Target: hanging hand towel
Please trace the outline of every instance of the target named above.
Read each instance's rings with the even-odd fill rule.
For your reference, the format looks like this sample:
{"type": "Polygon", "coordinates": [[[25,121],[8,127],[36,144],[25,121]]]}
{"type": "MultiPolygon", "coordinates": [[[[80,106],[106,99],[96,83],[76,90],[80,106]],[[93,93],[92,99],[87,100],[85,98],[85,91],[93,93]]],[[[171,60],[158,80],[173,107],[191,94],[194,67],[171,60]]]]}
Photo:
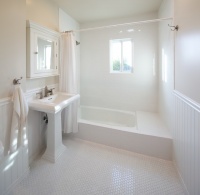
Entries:
{"type": "Polygon", "coordinates": [[[13,102],[13,111],[11,127],[10,147],[10,153],[12,153],[16,151],[19,146],[24,145],[27,143],[26,128],[26,123],[28,112],[28,105],[25,99],[24,95],[20,86],[18,85],[16,85],[14,91],[12,100],[13,102]]]}

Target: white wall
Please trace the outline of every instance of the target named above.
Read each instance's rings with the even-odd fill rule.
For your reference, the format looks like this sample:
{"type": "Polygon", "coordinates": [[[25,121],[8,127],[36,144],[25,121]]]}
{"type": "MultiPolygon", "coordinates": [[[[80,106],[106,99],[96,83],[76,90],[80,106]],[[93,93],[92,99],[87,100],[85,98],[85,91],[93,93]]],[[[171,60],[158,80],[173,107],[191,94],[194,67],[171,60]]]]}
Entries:
{"type": "Polygon", "coordinates": [[[175,162],[189,195],[200,195],[200,187],[199,183],[200,179],[200,113],[200,94],[199,90],[200,76],[200,57],[199,53],[200,49],[200,24],[198,19],[200,18],[200,0],[175,0],[175,24],[179,25],[180,29],[176,34],[175,51],[175,121],[174,119],[175,124],[173,132],[174,144],[174,152],[175,162]]]}
{"type": "MultiPolygon", "coordinates": [[[[25,10],[26,6],[25,1],[21,0],[13,1],[10,0],[1,2],[0,11],[0,22],[1,26],[0,47],[0,90],[0,100],[4,101],[6,100],[1,98],[6,98],[11,96],[13,91],[13,78],[19,78],[23,75],[22,87],[25,91],[26,71],[26,20],[25,22],[26,17],[25,10]]],[[[6,148],[9,140],[10,127],[10,123],[12,110],[12,105],[9,107],[4,109],[0,118],[4,120],[0,124],[0,139],[3,143],[6,148]],[[3,117],[3,113],[5,114],[3,117]],[[4,124],[9,123],[6,125],[4,124]]]]}
{"type": "Polygon", "coordinates": [[[59,10],[58,6],[54,1],[50,0],[26,0],[26,18],[27,20],[31,20],[42,25],[47,27],[53,30],[58,31],[59,29],[59,13],[58,15],[59,10]]]}
{"type": "Polygon", "coordinates": [[[12,94],[13,86],[13,79],[23,77],[22,86],[25,90],[26,66],[26,25],[25,21],[26,17],[25,5],[25,0],[18,0],[14,1],[8,0],[6,1],[1,1],[0,12],[0,22],[1,26],[0,35],[0,81],[0,98],[8,97],[12,94]]]}
{"type": "Polygon", "coordinates": [[[200,0],[175,0],[175,23],[179,25],[180,28],[176,35],[176,55],[175,60],[176,64],[175,69],[176,74],[175,77],[175,88],[182,93],[199,103],[200,103],[200,94],[198,85],[200,82],[200,57],[199,53],[200,49],[200,25],[199,21],[200,15],[200,0]]]}
{"type": "MultiPolygon", "coordinates": [[[[78,30],[80,27],[79,23],[75,20],[69,15],[61,9],[59,9],[59,31],[61,32],[73,30],[78,30]]],[[[76,35],[78,39],[79,37],[79,33],[75,33],[75,37],[76,35]]]]}
{"type": "MultiPolygon", "coordinates": [[[[53,30],[58,31],[59,29],[59,8],[57,4],[51,0],[26,0],[26,19],[34,22],[53,30]]],[[[26,85],[26,89],[29,90],[36,88],[38,88],[43,87],[47,85],[51,85],[59,82],[59,79],[57,75],[56,77],[52,77],[36,79],[27,79],[26,85]]]]}
{"type": "MultiPolygon", "coordinates": [[[[174,82],[174,32],[169,29],[168,24],[174,25],[173,24],[173,20],[169,21],[163,21],[159,23],[159,77],[159,111],[163,119],[170,130],[172,130],[173,124],[173,120],[174,102],[173,98],[174,82]]],[[[158,13],[159,18],[172,17],[174,16],[173,0],[163,0],[158,13]]]]}
{"type": "MultiPolygon", "coordinates": [[[[156,23],[142,25],[121,27],[119,28],[112,28],[101,30],[81,32],[81,105],[106,107],[125,110],[134,110],[157,111],[158,91],[157,53],[157,43],[158,45],[157,37],[158,27],[156,23]],[[134,44],[134,70],[133,74],[109,74],[109,40],[119,38],[133,38],[134,44]],[[136,31],[128,34],[127,30],[132,28],[136,31]],[[124,33],[119,33],[122,29],[124,33]]],[[[119,23],[152,19],[153,18],[157,18],[157,13],[153,13],[145,15],[130,18],[115,20],[92,23],[86,23],[81,25],[82,29],[90,27],[108,25],[119,23]]]]}

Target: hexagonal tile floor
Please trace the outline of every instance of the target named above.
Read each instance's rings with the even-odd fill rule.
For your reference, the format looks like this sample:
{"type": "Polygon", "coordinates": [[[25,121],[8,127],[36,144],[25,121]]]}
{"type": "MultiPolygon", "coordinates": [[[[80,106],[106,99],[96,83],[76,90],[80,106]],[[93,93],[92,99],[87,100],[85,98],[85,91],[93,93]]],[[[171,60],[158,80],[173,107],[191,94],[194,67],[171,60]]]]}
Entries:
{"type": "Polygon", "coordinates": [[[10,192],[10,195],[105,195],[180,195],[184,194],[183,189],[176,170],[172,162],[158,159],[118,149],[94,143],[76,139],[64,139],[63,142],[68,148],[55,164],[49,162],[40,158],[33,162],[30,169],[30,174],[18,185],[10,192]]]}

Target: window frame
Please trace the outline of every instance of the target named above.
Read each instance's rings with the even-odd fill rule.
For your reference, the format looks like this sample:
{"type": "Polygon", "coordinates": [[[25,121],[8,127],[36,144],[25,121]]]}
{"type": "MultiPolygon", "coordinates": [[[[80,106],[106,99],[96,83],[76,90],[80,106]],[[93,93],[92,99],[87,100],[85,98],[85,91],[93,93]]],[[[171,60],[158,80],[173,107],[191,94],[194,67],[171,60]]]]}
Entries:
{"type": "Polygon", "coordinates": [[[134,46],[133,39],[131,38],[123,38],[121,39],[113,39],[109,41],[109,49],[110,51],[109,56],[110,60],[109,63],[110,69],[110,73],[119,74],[132,74],[133,72],[133,54],[134,46]],[[115,42],[120,42],[121,46],[121,56],[120,71],[114,71],[113,68],[112,53],[112,43],[114,43],[115,42]],[[124,64],[123,59],[123,42],[125,42],[126,41],[130,41],[131,43],[131,71],[127,72],[128,71],[123,71],[124,64]]]}

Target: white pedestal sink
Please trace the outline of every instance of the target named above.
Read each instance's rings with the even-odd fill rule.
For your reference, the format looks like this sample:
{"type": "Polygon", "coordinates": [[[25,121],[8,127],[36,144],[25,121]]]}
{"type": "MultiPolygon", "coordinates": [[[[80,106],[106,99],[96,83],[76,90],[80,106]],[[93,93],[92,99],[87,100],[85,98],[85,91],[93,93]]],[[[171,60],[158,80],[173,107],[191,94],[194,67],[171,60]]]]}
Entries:
{"type": "Polygon", "coordinates": [[[77,94],[57,93],[56,94],[42,99],[38,99],[29,101],[29,106],[31,109],[47,113],[48,118],[47,135],[47,147],[45,152],[42,158],[43,158],[52,162],[56,162],[56,161],[61,154],[62,154],[66,147],[62,144],[62,137],[61,116],[61,111],[75,101],[81,97],[79,96],[81,95],[77,94]]]}

